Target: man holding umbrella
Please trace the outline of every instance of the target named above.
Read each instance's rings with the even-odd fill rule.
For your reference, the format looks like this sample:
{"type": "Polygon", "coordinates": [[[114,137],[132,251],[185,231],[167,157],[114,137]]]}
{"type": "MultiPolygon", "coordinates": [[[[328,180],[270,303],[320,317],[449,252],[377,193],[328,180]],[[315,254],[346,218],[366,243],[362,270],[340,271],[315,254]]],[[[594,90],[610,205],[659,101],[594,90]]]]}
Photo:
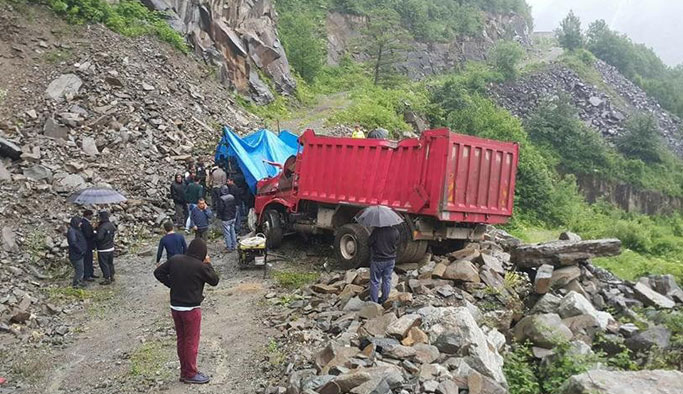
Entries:
{"type": "Polygon", "coordinates": [[[370,284],[370,297],[372,301],[377,303],[382,304],[387,300],[391,289],[391,280],[397,254],[397,247],[399,239],[399,231],[395,226],[403,222],[402,218],[390,208],[383,206],[373,206],[365,209],[361,213],[357,218],[358,222],[373,229],[368,241],[371,251],[371,260],[370,269],[371,273],[370,284]],[[381,285],[381,298],[379,295],[380,283],[381,285]]]}

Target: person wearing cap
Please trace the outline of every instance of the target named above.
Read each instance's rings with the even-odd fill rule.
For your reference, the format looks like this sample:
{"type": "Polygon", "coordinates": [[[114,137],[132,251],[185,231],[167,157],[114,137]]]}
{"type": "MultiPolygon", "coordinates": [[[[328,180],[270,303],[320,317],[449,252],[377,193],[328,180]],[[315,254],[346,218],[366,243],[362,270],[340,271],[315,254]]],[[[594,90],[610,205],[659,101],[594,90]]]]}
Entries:
{"type": "Polygon", "coordinates": [[[98,261],[103,274],[103,281],[99,283],[102,285],[108,285],[115,281],[114,256],[114,239],[116,231],[116,227],[110,221],[108,211],[103,210],[98,212],[99,220],[96,232],[95,240],[98,253],[98,261]]]}
{"type": "Polygon", "coordinates": [[[180,381],[189,384],[202,384],[210,382],[210,378],[197,369],[197,356],[200,338],[201,316],[201,304],[204,298],[203,291],[205,283],[215,287],[219,282],[219,278],[211,264],[208,256],[206,243],[201,239],[194,239],[190,244],[185,254],[173,256],[155,269],[154,274],[155,278],[170,289],[170,306],[177,337],[177,352],[180,363],[180,381]]]}

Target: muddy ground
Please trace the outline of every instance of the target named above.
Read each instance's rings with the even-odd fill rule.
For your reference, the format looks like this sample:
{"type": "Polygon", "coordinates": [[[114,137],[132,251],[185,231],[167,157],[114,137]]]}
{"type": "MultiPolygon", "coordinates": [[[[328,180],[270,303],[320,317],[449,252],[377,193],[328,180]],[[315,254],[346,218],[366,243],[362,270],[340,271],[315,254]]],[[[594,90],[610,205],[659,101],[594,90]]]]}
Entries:
{"type": "MultiPolygon", "coordinates": [[[[278,288],[271,275],[265,279],[261,270],[238,270],[236,253],[226,254],[221,240],[211,241],[209,252],[221,280],[216,288],[206,287],[203,306],[202,334],[198,362],[200,370],[213,377],[208,385],[191,386],[178,382],[179,366],[175,353],[175,336],[168,303],[168,290],[152,276],[157,240],[149,240],[115,261],[118,281],[111,287],[91,282],[81,307],[68,308],[73,295],[67,295],[60,301],[73,324],[61,345],[17,344],[5,360],[12,365],[8,383],[0,387],[0,392],[41,393],[117,393],[140,392],[189,393],[255,393],[280,373],[284,357],[277,345],[278,330],[268,327],[268,314],[277,313],[277,306],[264,297],[278,288]]],[[[321,258],[313,253],[303,240],[289,240],[279,255],[297,257],[273,262],[274,270],[305,269],[319,269],[328,258],[321,258]]],[[[59,290],[68,293],[68,280],[64,280],[59,290]]]]}

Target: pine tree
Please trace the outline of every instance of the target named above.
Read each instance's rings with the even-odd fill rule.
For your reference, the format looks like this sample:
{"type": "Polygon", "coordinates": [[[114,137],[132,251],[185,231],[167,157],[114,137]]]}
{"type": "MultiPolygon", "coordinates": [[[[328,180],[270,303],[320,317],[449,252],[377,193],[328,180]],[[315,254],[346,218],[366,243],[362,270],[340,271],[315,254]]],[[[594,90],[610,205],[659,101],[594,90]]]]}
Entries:
{"type": "Polygon", "coordinates": [[[562,21],[559,28],[557,29],[555,33],[561,47],[571,51],[583,47],[584,39],[581,30],[581,23],[579,18],[570,10],[569,14],[562,21]]]}

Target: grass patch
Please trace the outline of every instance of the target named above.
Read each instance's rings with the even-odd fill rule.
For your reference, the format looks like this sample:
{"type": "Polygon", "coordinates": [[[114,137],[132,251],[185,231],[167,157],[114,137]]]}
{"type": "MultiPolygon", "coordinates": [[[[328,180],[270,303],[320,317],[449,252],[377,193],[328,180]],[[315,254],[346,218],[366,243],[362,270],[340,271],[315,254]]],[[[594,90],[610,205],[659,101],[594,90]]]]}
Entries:
{"type": "Polygon", "coordinates": [[[16,358],[12,363],[10,369],[11,373],[19,378],[19,380],[29,383],[34,383],[41,379],[50,368],[47,364],[47,359],[37,356],[32,357],[24,357],[16,358]]]}
{"type": "Polygon", "coordinates": [[[319,273],[315,272],[305,272],[283,271],[273,271],[272,276],[277,282],[279,286],[289,289],[297,289],[302,287],[307,284],[315,282],[319,277],[319,273]]]}
{"type": "Polygon", "coordinates": [[[271,365],[276,366],[281,365],[286,361],[286,356],[282,350],[280,349],[279,345],[275,339],[271,338],[266,346],[266,354],[269,361],[271,365]]]}
{"type": "Polygon", "coordinates": [[[130,375],[146,380],[166,380],[171,378],[173,374],[172,370],[168,365],[173,358],[173,344],[171,339],[165,340],[152,340],[144,343],[133,352],[130,357],[130,375]]]}
{"type": "Polygon", "coordinates": [[[72,51],[68,49],[56,49],[45,52],[43,56],[44,61],[48,63],[56,64],[61,62],[66,61],[72,57],[72,51]]]}
{"type": "MultiPolygon", "coordinates": [[[[170,44],[184,53],[188,53],[189,49],[183,36],[171,28],[164,18],[162,13],[149,10],[141,2],[133,0],[123,0],[113,5],[109,4],[106,0],[47,0],[47,4],[58,14],[63,16],[72,24],[101,23],[110,29],[125,36],[134,37],[145,35],[154,35],[161,40],[170,44]]],[[[40,2],[40,0],[30,0],[34,2],[40,2]]]]}
{"type": "Polygon", "coordinates": [[[609,270],[620,278],[634,281],[643,276],[654,274],[671,274],[675,276],[678,283],[683,283],[683,262],[659,257],[642,255],[629,249],[625,249],[620,256],[597,258],[593,260],[595,264],[609,270]]]}
{"type": "Polygon", "coordinates": [[[63,304],[89,300],[92,303],[99,303],[111,299],[114,295],[114,291],[110,289],[100,289],[96,290],[84,289],[77,289],[70,287],[56,287],[47,289],[48,298],[51,303],[63,304]]]}

